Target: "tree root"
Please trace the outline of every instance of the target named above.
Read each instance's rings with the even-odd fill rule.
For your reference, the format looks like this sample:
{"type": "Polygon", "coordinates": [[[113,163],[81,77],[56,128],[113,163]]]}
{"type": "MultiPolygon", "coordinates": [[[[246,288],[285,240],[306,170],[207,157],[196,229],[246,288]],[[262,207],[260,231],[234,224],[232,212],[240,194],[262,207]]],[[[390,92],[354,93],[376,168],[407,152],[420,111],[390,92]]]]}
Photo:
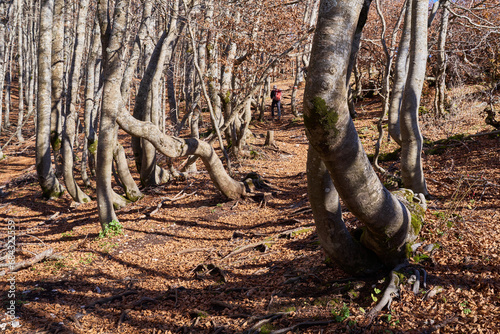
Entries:
{"type": "Polygon", "coordinates": [[[399,287],[398,289],[399,282],[399,278],[396,273],[396,269],[391,272],[391,278],[390,282],[385,291],[380,301],[366,316],[363,322],[365,326],[368,326],[373,320],[382,310],[386,305],[390,311],[390,306],[394,297],[397,297],[399,294],[399,287]]]}

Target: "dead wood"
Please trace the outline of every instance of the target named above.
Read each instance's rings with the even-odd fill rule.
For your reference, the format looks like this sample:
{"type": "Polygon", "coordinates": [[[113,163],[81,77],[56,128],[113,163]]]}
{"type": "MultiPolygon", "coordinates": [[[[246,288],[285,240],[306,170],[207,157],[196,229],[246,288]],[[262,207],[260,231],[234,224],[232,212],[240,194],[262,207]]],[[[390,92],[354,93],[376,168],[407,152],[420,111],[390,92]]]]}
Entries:
{"type": "Polygon", "coordinates": [[[277,330],[272,331],[269,333],[274,334],[280,334],[284,333],[293,332],[297,329],[301,329],[306,328],[318,326],[326,326],[334,322],[331,320],[329,321],[320,321],[302,322],[292,326],[285,328],[277,330]]]}
{"type": "Polygon", "coordinates": [[[272,241],[262,241],[260,242],[254,243],[243,246],[233,251],[222,258],[221,261],[233,256],[249,251],[254,250],[258,250],[262,252],[266,252],[269,246],[268,245],[274,242],[272,241]]]}
{"type": "MultiPolygon", "coordinates": [[[[31,258],[24,261],[18,262],[11,266],[9,266],[9,268],[8,272],[16,272],[16,271],[30,267],[35,264],[51,257],[53,253],[53,248],[48,248],[50,249],[47,249],[41,253],[31,258]]],[[[3,276],[7,274],[7,271],[2,271],[1,273],[0,271],[0,276],[3,276]]]]}
{"type": "Polygon", "coordinates": [[[196,248],[186,249],[178,252],[167,254],[167,256],[170,255],[178,255],[190,253],[203,252],[210,252],[216,249],[212,248],[214,247],[210,248],[196,248]]]}
{"type": "Polygon", "coordinates": [[[114,301],[118,299],[121,299],[125,297],[130,295],[137,294],[137,291],[126,291],[117,295],[112,296],[99,299],[85,306],[86,309],[90,308],[94,308],[96,305],[100,305],[114,301]]]}

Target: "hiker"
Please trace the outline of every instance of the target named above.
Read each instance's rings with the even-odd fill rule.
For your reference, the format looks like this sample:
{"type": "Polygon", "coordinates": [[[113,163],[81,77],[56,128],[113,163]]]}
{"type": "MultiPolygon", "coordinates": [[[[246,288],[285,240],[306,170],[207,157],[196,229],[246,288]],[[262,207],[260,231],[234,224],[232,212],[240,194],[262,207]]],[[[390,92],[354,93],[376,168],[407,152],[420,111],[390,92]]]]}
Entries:
{"type": "Polygon", "coordinates": [[[276,106],[277,109],[278,121],[281,119],[281,101],[282,93],[280,89],[278,89],[276,85],[274,85],[272,90],[270,96],[272,100],[271,109],[271,114],[272,120],[274,117],[274,107],[276,106]]]}

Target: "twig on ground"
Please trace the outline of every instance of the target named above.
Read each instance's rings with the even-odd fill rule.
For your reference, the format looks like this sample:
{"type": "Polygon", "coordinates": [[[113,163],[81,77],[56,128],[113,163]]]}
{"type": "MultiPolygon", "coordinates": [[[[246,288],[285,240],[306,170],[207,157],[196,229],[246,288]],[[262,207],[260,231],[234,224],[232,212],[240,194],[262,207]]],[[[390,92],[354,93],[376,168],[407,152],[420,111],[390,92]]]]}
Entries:
{"type": "Polygon", "coordinates": [[[94,306],[99,305],[111,302],[115,300],[120,299],[127,296],[135,294],[137,294],[137,291],[126,291],[122,293],[117,295],[112,296],[99,299],[85,306],[86,309],[96,307],[94,306]]]}

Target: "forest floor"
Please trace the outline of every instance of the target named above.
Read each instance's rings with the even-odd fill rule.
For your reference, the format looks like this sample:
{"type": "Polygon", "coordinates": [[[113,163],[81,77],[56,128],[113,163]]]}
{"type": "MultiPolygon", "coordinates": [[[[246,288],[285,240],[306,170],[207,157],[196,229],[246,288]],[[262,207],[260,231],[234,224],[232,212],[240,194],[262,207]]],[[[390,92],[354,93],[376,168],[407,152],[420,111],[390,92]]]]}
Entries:
{"type": "MultiPolygon", "coordinates": [[[[369,324],[365,316],[380,299],[388,281],[387,271],[373,278],[350,277],[327,261],[319,245],[307,196],[306,173],[307,140],[302,120],[294,118],[286,105],[282,121],[253,121],[251,128],[254,135],[250,143],[252,157],[233,162],[234,178],[241,179],[249,172],[257,172],[271,187],[263,200],[228,201],[214,188],[202,164],[198,164],[198,172],[172,183],[144,190],[145,198],[116,211],[123,228],[116,236],[100,237],[96,202],[78,205],[66,193],[61,199],[47,201],[42,198],[34,167],[35,145],[33,130],[26,130],[24,143],[12,143],[3,151],[8,157],[0,162],[0,241],[6,245],[9,222],[14,222],[16,234],[16,262],[27,260],[51,247],[59,256],[35,264],[15,274],[15,297],[9,296],[11,272],[0,278],[1,324],[8,320],[4,313],[13,299],[20,327],[13,329],[7,324],[6,333],[289,333],[500,333],[500,135],[467,136],[492,131],[469,100],[462,103],[460,109],[442,119],[435,119],[429,114],[422,115],[423,136],[433,143],[426,146],[422,161],[431,196],[419,242],[423,244],[415,253],[408,267],[401,270],[409,278],[417,268],[426,278],[416,295],[405,277],[401,283],[400,296],[369,324]],[[264,141],[267,130],[274,130],[278,148],[265,148],[264,141]]],[[[367,152],[372,154],[377,135],[376,126],[381,108],[379,99],[366,99],[357,103],[358,116],[354,121],[367,152]]],[[[399,160],[380,162],[389,172],[397,173],[399,160]]],[[[357,221],[346,209],[345,218],[348,226],[353,227],[357,221]]],[[[388,154],[396,148],[385,140],[381,151],[388,154]]],[[[3,145],[10,133],[4,130],[0,140],[3,145]]],[[[87,188],[87,193],[95,199],[95,191],[87,188]]],[[[132,157],[128,143],[127,156],[132,157]]]]}

